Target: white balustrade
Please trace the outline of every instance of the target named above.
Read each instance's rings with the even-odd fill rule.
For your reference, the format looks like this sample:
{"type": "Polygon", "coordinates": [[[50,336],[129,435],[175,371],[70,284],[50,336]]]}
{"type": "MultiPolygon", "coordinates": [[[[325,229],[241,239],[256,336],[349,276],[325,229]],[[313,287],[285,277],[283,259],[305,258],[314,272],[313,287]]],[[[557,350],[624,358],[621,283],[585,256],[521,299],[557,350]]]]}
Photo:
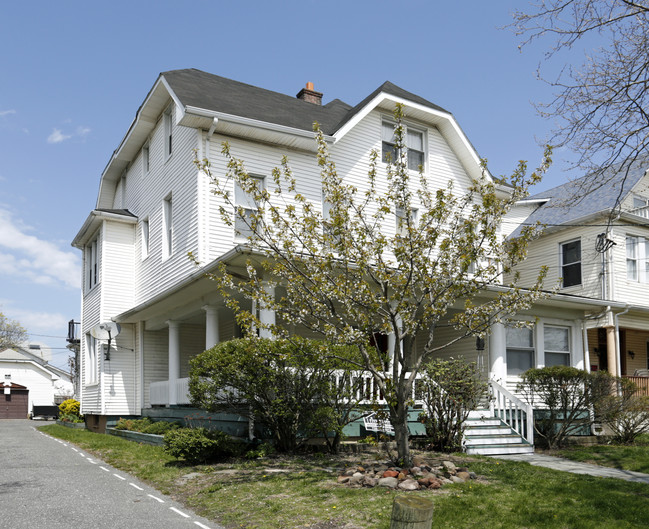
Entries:
{"type": "Polygon", "coordinates": [[[534,440],[534,428],[533,407],[517,397],[491,379],[490,384],[490,389],[492,398],[490,402],[490,408],[492,415],[497,417],[507,424],[515,432],[532,445],[534,440]]]}

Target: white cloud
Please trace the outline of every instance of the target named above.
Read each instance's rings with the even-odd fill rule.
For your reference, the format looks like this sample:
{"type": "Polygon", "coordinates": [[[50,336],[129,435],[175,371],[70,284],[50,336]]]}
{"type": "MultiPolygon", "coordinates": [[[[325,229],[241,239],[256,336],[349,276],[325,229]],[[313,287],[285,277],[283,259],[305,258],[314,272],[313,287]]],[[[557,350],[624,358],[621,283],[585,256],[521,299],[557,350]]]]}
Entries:
{"type": "Polygon", "coordinates": [[[62,284],[69,287],[78,288],[80,280],[80,257],[76,252],[63,250],[53,243],[28,234],[29,228],[14,218],[8,210],[0,208],[0,264],[0,273],[23,278],[35,283],[45,285],[51,285],[62,284]]]}
{"type": "Polygon", "coordinates": [[[47,139],[47,143],[53,144],[57,144],[73,138],[80,139],[84,139],[90,134],[91,130],[89,127],[81,126],[77,126],[74,132],[64,133],[62,129],[54,128],[51,134],[47,139]]]}
{"type": "Polygon", "coordinates": [[[69,139],[73,136],[63,134],[61,130],[55,128],[48,138],[47,139],[47,143],[54,144],[60,143],[69,139]]]}
{"type": "Polygon", "coordinates": [[[46,331],[57,330],[57,335],[62,334],[62,330],[67,329],[67,325],[70,318],[58,313],[52,313],[14,308],[11,312],[11,318],[20,322],[22,326],[29,330],[29,332],[36,333],[46,331]]]}
{"type": "Polygon", "coordinates": [[[0,117],[4,117],[10,115],[16,114],[16,110],[12,109],[8,110],[0,111],[0,117]]]}

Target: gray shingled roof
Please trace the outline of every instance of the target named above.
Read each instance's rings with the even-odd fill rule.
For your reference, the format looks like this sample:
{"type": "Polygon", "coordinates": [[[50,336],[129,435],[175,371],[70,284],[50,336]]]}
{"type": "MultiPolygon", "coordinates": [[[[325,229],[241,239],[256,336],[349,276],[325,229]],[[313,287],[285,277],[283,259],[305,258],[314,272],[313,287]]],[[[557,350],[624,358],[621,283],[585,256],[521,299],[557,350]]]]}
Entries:
{"type": "Polygon", "coordinates": [[[348,121],[379,93],[384,92],[438,110],[449,113],[442,108],[389,82],[385,82],[354,108],[336,98],[326,105],[321,106],[303,101],[293,96],[286,95],[225,78],[195,69],[183,69],[160,73],[184,106],[191,106],[304,130],[311,131],[316,120],[325,134],[332,134],[348,121]]]}
{"type": "MultiPolygon", "coordinates": [[[[526,219],[525,224],[532,224],[538,222],[549,225],[563,225],[600,212],[609,212],[615,207],[618,200],[623,200],[644,175],[645,171],[649,166],[646,162],[634,164],[625,179],[623,173],[613,175],[613,170],[597,176],[588,175],[548,190],[530,196],[527,200],[535,200],[548,199],[539,207],[526,219]]],[[[516,237],[519,233],[521,228],[517,228],[509,237],[516,237]]]]}

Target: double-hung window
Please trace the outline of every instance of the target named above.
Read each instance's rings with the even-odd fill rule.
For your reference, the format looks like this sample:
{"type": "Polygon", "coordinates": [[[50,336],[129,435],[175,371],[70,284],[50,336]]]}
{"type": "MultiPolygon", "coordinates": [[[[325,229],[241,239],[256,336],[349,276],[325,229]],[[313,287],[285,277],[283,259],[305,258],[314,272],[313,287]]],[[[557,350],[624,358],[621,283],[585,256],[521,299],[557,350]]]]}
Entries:
{"type": "Polygon", "coordinates": [[[649,283],[649,239],[643,237],[626,235],[626,251],[627,279],[631,281],[637,281],[643,283],[649,283]]]}
{"type": "Polygon", "coordinates": [[[582,284],[581,255],[581,241],[578,239],[566,242],[560,244],[560,256],[561,266],[562,286],[565,288],[582,284]]]}
{"type": "Polygon", "coordinates": [[[163,202],[163,239],[162,244],[163,258],[167,258],[171,256],[173,252],[173,206],[172,197],[170,194],[163,202]]]}
{"type": "Polygon", "coordinates": [[[93,241],[86,246],[86,282],[87,290],[91,289],[98,283],[99,267],[99,263],[98,250],[99,252],[98,236],[93,241]]]}
{"type": "Polygon", "coordinates": [[[565,365],[568,366],[571,364],[570,359],[570,328],[551,325],[544,325],[544,346],[545,366],[565,365]]]}
{"type": "MultiPolygon", "coordinates": [[[[406,153],[408,169],[414,170],[418,170],[425,165],[424,132],[404,126],[405,134],[406,153]]],[[[399,153],[396,146],[395,127],[393,123],[384,121],[382,124],[382,161],[386,163],[390,162],[393,163],[398,159],[399,153]]]]}
{"type": "Polygon", "coordinates": [[[86,357],[85,374],[85,385],[97,384],[98,362],[98,344],[96,339],[88,333],[86,336],[86,357]]]}
{"type": "Polygon", "coordinates": [[[143,260],[148,257],[149,251],[149,221],[150,220],[146,219],[141,222],[141,257],[143,260]]]}
{"type": "Polygon", "coordinates": [[[142,174],[145,175],[149,173],[150,169],[150,144],[147,142],[142,149],[142,174]]]}
{"type": "MultiPolygon", "coordinates": [[[[252,192],[247,192],[242,188],[238,182],[235,182],[235,207],[234,218],[235,236],[241,238],[247,238],[253,235],[255,226],[257,221],[256,216],[258,211],[258,207],[252,192]]],[[[256,189],[260,191],[264,189],[264,177],[249,175],[250,183],[255,185],[256,189]]]]}
{"type": "Polygon", "coordinates": [[[508,326],[506,328],[506,343],[507,375],[519,375],[534,366],[535,357],[534,338],[533,328],[508,326]]]}
{"type": "Polygon", "coordinates": [[[408,237],[408,224],[411,228],[415,228],[418,218],[418,210],[415,208],[410,208],[409,214],[402,208],[396,208],[395,212],[396,228],[396,234],[404,237],[408,237]]]}

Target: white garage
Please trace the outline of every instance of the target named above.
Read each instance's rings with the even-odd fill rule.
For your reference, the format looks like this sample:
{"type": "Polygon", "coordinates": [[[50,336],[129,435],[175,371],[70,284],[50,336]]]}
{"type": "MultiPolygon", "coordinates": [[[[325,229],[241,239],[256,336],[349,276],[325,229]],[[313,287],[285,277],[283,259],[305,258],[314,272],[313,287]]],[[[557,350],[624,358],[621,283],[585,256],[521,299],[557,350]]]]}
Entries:
{"type": "Polygon", "coordinates": [[[0,351],[0,419],[7,418],[26,418],[32,414],[34,405],[39,406],[51,406],[56,405],[68,398],[73,396],[73,387],[70,375],[64,371],[51,365],[38,355],[19,347],[15,347],[0,351]]]}

